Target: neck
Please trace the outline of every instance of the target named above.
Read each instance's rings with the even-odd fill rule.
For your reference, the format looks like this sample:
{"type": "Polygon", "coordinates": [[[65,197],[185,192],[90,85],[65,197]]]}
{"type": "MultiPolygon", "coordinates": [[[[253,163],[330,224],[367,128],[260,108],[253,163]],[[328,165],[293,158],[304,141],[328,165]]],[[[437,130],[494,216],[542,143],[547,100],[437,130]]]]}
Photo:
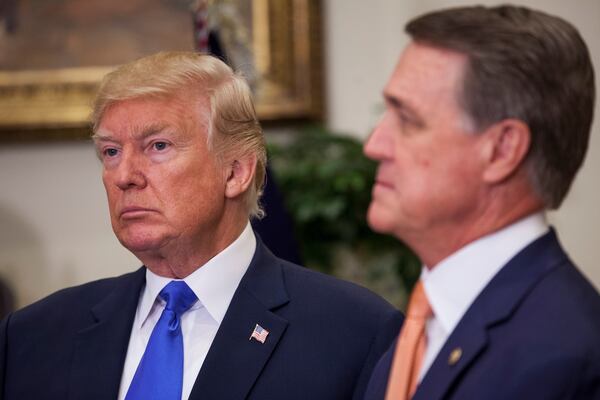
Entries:
{"type": "Polygon", "coordinates": [[[525,217],[543,209],[543,204],[536,196],[528,194],[523,195],[514,192],[504,196],[496,193],[495,201],[489,202],[487,206],[478,210],[458,223],[450,223],[446,226],[436,227],[409,238],[403,239],[408,246],[412,248],[428,268],[432,269],[443,260],[466,245],[482,237],[497,231],[525,217]]]}
{"type": "Polygon", "coordinates": [[[193,273],[226,248],[238,238],[246,226],[247,222],[247,218],[245,216],[234,223],[228,223],[222,224],[216,229],[210,231],[206,236],[187,243],[185,241],[178,239],[156,250],[135,254],[144,264],[144,265],[154,273],[160,276],[176,279],[182,279],[193,273]]]}

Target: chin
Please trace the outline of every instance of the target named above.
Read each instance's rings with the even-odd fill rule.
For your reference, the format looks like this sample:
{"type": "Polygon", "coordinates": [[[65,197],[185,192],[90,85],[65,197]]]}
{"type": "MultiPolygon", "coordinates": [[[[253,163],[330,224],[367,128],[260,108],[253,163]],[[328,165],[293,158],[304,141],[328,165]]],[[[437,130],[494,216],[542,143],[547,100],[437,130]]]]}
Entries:
{"type": "Polygon", "coordinates": [[[134,254],[142,252],[145,252],[157,250],[163,246],[165,241],[163,237],[149,232],[139,232],[134,234],[133,233],[117,234],[117,237],[123,246],[134,254]]]}
{"type": "Polygon", "coordinates": [[[372,203],[371,204],[368,209],[367,214],[367,222],[370,228],[375,232],[384,234],[392,232],[391,220],[390,216],[378,207],[372,203]]]}

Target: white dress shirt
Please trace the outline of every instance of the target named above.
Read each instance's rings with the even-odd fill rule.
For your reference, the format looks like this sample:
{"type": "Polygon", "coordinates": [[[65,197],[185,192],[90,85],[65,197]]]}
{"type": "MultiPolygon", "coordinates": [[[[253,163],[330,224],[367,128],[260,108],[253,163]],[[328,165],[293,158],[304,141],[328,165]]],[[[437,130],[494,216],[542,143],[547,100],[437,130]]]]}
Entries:
{"type": "MultiPolygon", "coordinates": [[[[249,222],[241,235],[224,250],[183,280],[184,280],[199,299],[181,318],[184,350],[184,369],[182,399],[188,399],[195,381],[235,292],[255,253],[256,239],[249,222]]],[[[148,342],[152,331],[166,304],[157,294],[173,279],[158,276],[147,269],[146,274],[146,284],[141,294],[134,320],[121,381],[118,399],[123,400],[125,397],[148,342]]]]}
{"type": "Polygon", "coordinates": [[[500,230],[480,238],[468,244],[442,261],[431,270],[424,266],[420,277],[433,312],[433,316],[426,323],[427,346],[420,373],[420,379],[425,375],[449,336],[478,295],[507,262],[511,259],[520,251],[536,239],[548,232],[549,228],[544,213],[540,212],[524,218],[500,230]]]}

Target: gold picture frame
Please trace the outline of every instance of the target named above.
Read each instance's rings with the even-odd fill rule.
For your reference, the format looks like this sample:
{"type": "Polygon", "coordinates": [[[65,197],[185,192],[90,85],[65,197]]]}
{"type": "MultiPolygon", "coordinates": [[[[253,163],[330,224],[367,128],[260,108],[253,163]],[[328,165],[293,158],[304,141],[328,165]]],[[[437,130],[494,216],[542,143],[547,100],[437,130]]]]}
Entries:
{"type": "MultiPolygon", "coordinates": [[[[294,119],[321,119],[323,110],[321,68],[321,9],[319,0],[236,0],[249,2],[245,8],[249,10],[252,33],[251,43],[255,67],[258,77],[255,94],[257,110],[260,119],[267,122],[294,119]]],[[[87,137],[89,133],[89,118],[91,102],[100,81],[115,66],[79,66],[43,69],[6,70],[0,65],[0,142],[78,137],[87,137]]]]}

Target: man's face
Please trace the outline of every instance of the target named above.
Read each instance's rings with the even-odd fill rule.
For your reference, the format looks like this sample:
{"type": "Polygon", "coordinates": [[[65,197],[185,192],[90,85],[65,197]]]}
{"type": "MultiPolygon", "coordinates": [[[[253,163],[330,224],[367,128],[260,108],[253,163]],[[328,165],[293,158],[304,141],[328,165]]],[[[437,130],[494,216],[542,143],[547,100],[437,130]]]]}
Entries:
{"type": "Polygon", "coordinates": [[[176,243],[177,248],[184,248],[210,239],[223,213],[225,180],[224,171],[207,146],[207,126],[198,115],[198,109],[202,106],[199,101],[163,100],[140,100],[123,101],[115,104],[106,111],[97,130],[95,143],[103,165],[103,181],[107,194],[113,230],[122,244],[135,254],[146,252],[154,252],[176,243]]]}
{"type": "Polygon", "coordinates": [[[480,136],[471,133],[470,121],[459,105],[458,100],[467,59],[461,54],[413,43],[406,48],[384,91],[387,110],[364,147],[365,155],[379,162],[376,179],[368,212],[368,222],[375,231],[392,234],[410,243],[410,239],[421,238],[433,232],[440,233],[457,226],[470,214],[477,205],[478,183],[481,168],[477,148],[481,147],[480,136]]]}

